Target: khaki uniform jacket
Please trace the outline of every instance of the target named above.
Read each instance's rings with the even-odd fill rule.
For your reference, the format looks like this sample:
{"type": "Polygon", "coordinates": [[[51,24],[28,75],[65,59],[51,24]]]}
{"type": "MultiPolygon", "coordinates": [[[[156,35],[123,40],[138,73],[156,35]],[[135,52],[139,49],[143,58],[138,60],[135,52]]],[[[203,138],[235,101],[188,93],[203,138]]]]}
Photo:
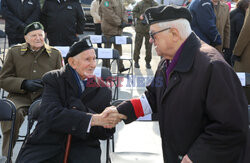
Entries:
{"type": "Polygon", "coordinates": [[[216,16],[216,26],[219,33],[221,37],[222,43],[221,45],[216,46],[216,49],[222,52],[222,48],[230,48],[230,19],[229,8],[227,4],[220,2],[218,3],[218,7],[217,11],[214,7],[214,11],[216,16]]]}
{"type": "Polygon", "coordinates": [[[149,8],[150,7],[156,6],[159,4],[153,0],[143,0],[141,1],[134,7],[133,12],[133,16],[136,21],[135,26],[135,31],[139,33],[147,33],[148,35],[149,31],[149,25],[146,25],[142,24],[142,20],[140,20],[140,17],[143,13],[144,15],[145,10],[149,8]]]}
{"type": "Polygon", "coordinates": [[[122,29],[123,28],[119,27],[122,23],[126,23],[128,22],[127,13],[121,1],[122,0],[102,0],[102,2],[99,9],[99,14],[101,17],[101,22],[102,20],[101,26],[103,34],[106,35],[110,36],[121,35],[122,33],[122,29]]]}
{"type": "Polygon", "coordinates": [[[101,23],[101,19],[99,15],[99,9],[100,3],[99,5],[99,0],[95,0],[93,1],[92,1],[90,9],[90,13],[93,18],[93,20],[95,24],[100,23],[101,23]]]}
{"type": "Polygon", "coordinates": [[[250,11],[249,8],[246,12],[246,15],[244,23],[240,33],[237,41],[234,48],[233,54],[241,57],[240,63],[239,61],[235,61],[235,63],[234,67],[235,71],[240,72],[245,72],[250,73],[250,62],[249,64],[250,58],[250,30],[249,32],[250,26],[250,11]]]}
{"type": "Polygon", "coordinates": [[[25,79],[41,79],[42,75],[47,72],[52,70],[62,68],[62,57],[59,51],[56,49],[47,45],[46,44],[43,48],[36,52],[30,50],[27,43],[22,43],[24,44],[19,44],[10,48],[7,55],[2,69],[0,73],[0,87],[9,92],[8,99],[12,100],[15,104],[17,108],[21,107],[28,106],[37,98],[42,94],[42,90],[35,92],[28,92],[20,88],[22,83],[25,79]]]}

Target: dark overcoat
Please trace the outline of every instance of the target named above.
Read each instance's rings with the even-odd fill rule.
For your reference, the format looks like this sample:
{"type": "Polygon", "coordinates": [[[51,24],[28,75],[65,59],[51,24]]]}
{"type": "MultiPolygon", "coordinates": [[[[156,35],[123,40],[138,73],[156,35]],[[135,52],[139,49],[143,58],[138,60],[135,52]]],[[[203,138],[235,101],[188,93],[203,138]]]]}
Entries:
{"type": "Polygon", "coordinates": [[[237,8],[233,10],[230,13],[230,25],[231,29],[230,38],[230,51],[232,52],[234,48],[235,44],[237,40],[241,30],[244,23],[245,13],[245,11],[239,8],[237,8]]]}
{"type": "Polygon", "coordinates": [[[40,19],[41,23],[44,25],[45,31],[49,40],[49,44],[53,46],[70,46],[75,42],[79,40],[79,39],[76,34],[82,34],[84,30],[85,22],[85,16],[81,6],[79,2],[79,0],[60,0],[62,1],[54,0],[46,0],[44,3],[41,14],[40,19]]]}
{"type": "MultiPolygon", "coordinates": [[[[165,163],[175,163],[180,162],[180,158],[187,154],[194,163],[242,163],[242,158],[245,152],[247,136],[248,125],[247,102],[240,82],[237,76],[233,70],[225,61],[217,50],[199,40],[193,32],[186,40],[178,61],[168,80],[168,86],[166,86],[166,72],[165,59],[160,62],[152,83],[147,88],[145,94],[153,112],[158,113],[164,159],[165,163]]],[[[127,124],[136,118],[133,106],[129,100],[118,106],[118,111],[128,116],[127,124]]]]}
{"type": "Polygon", "coordinates": [[[23,38],[24,36],[24,28],[29,24],[35,21],[38,21],[41,10],[40,9],[40,5],[39,0],[24,0],[23,2],[20,0],[2,0],[1,3],[2,10],[2,14],[5,20],[5,31],[9,38],[23,38]]]}
{"type": "Polygon", "coordinates": [[[110,105],[111,97],[111,90],[99,79],[95,78],[89,79],[86,87],[83,93],[79,93],[79,87],[70,66],[66,64],[66,67],[56,71],[52,71],[44,75],[43,80],[45,84],[44,92],[42,97],[42,101],[38,123],[34,131],[28,138],[22,148],[18,158],[18,163],[28,163],[26,162],[39,163],[53,157],[56,155],[64,154],[65,150],[65,146],[68,134],[72,134],[72,139],[68,163],[96,163],[100,162],[100,157],[101,153],[99,139],[105,139],[114,133],[114,129],[105,129],[102,127],[91,127],[90,132],[87,133],[91,117],[90,113],[94,112],[101,113],[106,107],[110,105]]]}

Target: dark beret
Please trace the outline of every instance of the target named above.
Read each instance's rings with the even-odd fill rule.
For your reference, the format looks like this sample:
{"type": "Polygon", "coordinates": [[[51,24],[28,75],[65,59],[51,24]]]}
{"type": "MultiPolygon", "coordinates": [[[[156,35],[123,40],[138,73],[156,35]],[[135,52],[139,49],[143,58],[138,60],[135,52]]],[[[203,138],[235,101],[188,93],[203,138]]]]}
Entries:
{"type": "Polygon", "coordinates": [[[69,51],[66,56],[65,60],[66,64],[68,62],[68,58],[71,57],[73,57],[82,52],[89,49],[92,49],[93,47],[89,36],[84,36],[86,37],[83,37],[80,41],[76,42],[70,47],[69,51]]]}
{"type": "Polygon", "coordinates": [[[24,35],[25,35],[32,31],[37,30],[41,30],[39,29],[43,30],[44,30],[44,29],[43,25],[39,22],[34,22],[30,24],[25,27],[24,31],[24,35]]]}
{"type": "Polygon", "coordinates": [[[170,5],[164,6],[166,5],[160,5],[162,6],[157,6],[148,8],[145,12],[145,16],[144,14],[147,23],[151,25],[152,24],[160,22],[169,21],[171,21],[182,18],[187,19],[191,24],[192,18],[190,11],[185,7],[180,6],[170,5]]]}

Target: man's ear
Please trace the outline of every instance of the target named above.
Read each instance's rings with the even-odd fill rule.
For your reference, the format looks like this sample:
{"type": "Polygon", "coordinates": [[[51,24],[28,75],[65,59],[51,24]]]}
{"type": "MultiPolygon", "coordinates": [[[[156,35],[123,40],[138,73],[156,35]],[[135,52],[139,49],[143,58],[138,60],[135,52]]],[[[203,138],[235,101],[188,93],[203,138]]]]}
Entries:
{"type": "Polygon", "coordinates": [[[28,42],[28,36],[26,35],[24,35],[25,42],[28,42]]]}
{"type": "Polygon", "coordinates": [[[74,69],[75,69],[76,65],[75,61],[73,57],[69,57],[68,60],[69,65],[74,69]]]}
{"type": "Polygon", "coordinates": [[[172,28],[170,29],[173,36],[173,41],[178,42],[180,39],[180,35],[179,31],[175,28],[172,28]]]}

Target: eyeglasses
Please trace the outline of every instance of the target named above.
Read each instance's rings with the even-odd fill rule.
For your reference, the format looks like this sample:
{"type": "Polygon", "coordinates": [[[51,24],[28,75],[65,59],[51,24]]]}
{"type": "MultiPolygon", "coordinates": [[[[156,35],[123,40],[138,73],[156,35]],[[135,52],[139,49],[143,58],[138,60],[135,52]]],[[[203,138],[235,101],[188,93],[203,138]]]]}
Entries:
{"type": "Polygon", "coordinates": [[[149,33],[150,37],[154,40],[155,39],[154,36],[155,35],[161,32],[171,29],[171,27],[166,28],[159,31],[153,33],[150,31],[149,33]]]}

